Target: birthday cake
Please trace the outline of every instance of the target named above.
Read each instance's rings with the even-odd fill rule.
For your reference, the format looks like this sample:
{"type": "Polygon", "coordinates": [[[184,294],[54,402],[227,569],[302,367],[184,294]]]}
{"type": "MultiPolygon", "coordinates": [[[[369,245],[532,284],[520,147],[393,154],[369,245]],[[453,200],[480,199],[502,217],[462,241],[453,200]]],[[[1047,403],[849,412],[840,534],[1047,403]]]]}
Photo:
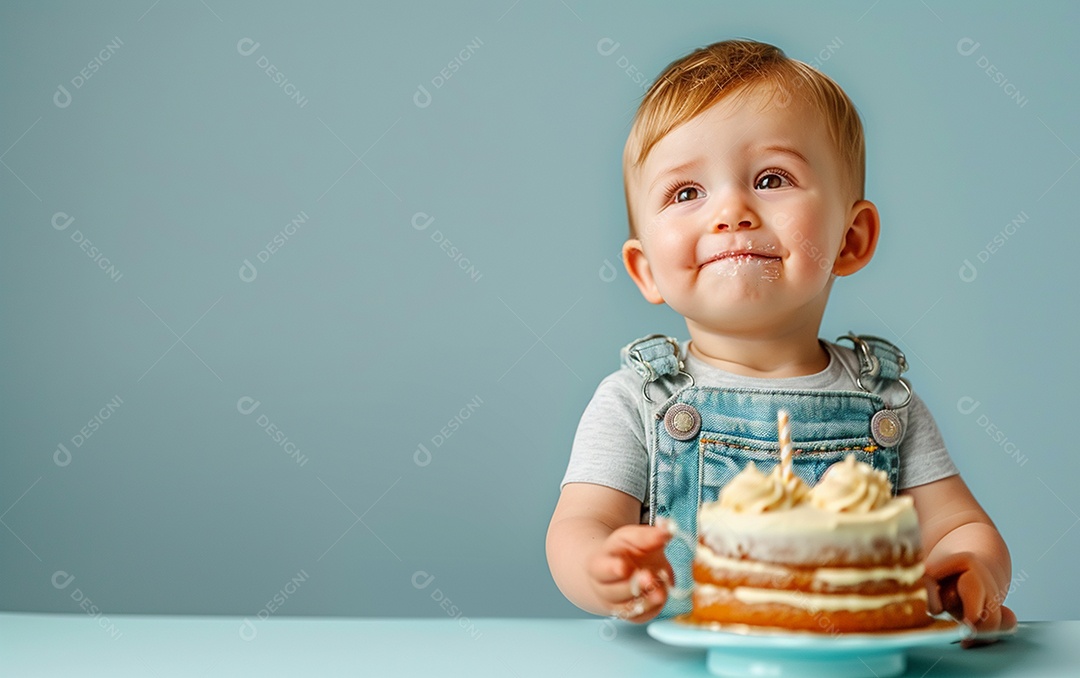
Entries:
{"type": "Polygon", "coordinates": [[[891,630],[923,626],[933,621],[927,612],[927,592],[921,580],[924,573],[918,520],[910,496],[893,497],[887,475],[850,456],[829,468],[819,483],[812,489],[791,472],[789,451],[786,460],[765,475],[751,463],[727,484],[716,502],[706,503],[699,510],[698,544],[693,566],[692,621],[745,624],[832,633],[891,630]]]}

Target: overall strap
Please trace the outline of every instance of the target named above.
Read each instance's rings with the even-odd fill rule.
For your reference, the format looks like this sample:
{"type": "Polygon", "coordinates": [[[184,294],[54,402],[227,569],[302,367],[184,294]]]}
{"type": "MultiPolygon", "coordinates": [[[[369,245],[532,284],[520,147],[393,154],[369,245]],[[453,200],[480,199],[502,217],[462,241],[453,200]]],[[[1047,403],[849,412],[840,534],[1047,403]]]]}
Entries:
{"type": "Polygon", "coordinates": [[[649,403],[654,402],[648,393],[647,386],[660,378],[673,378],[679,375],[689,378],[691,387],[694,383],[693,377],[685,371],[678,343],[674,338],[659,334],[653,334],[634,341],[621,349],[620,354],[623,364],[632,368],[642,377],[642,394],[649,403]]]}
{"type": "MultiPolygon", "coordinates": [[[[909,368],[905,355],[896,345],[882,338],[870,335],[857,335],[852,332],[837,339],[851,341],[860,362],[860,372],[852,377],[861,390],[882,395],[898,382],[905,392],[905,397],[901,403],[890,405],[890,409],[900,409],[909,405],[912,395],[911,387],[901,375],[909,368]]],[[[634,369],[642,378],[642,393],[647,402],[654,403],[648,392],[648,384],[663,378],[672,378],[681,375],[689,379],[688,387],[694,385],[693,376],[686,372],[677,339],[661,334],[652,334],[634,341],[622,348],[620,354],[622,363],[634,369]]]]}
{"type": "Polygon", "coordinates": [[[859,388],[867,392],[882,394],[894,384],[899,383],[906,393],[904,400],[897,405],[889,405],[890,409],[901,409],[909,404],[912,396],[910,385],[900,376],[909,368],[905,355],[897,346],[882,338],[870,335],[858,335],[851,332],[838,338],[837,342],[847,340],[851,342],[860,362],[860,372],[854,378],[859,388]]]}

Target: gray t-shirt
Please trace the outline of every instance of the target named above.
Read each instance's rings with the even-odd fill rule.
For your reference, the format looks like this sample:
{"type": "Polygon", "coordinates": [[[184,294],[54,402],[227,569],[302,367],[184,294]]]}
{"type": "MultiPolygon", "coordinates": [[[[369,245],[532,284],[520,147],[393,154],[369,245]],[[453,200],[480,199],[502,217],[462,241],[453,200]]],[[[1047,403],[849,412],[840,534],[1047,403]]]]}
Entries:
{"type": "MultiPolygon", "coordinates": [[[[610,487],[646,501],[649,474],[648,443],[652,413],[673,393],[671,380],[660,380],[649,385],[649,394],[655,403],[648,403],[642,395],[642,377],[628,366],[602,380],[582,415],[575,437],[567,470],[562,483],[586,482],[610,487]]],[[[731,373],[709,365],[685,350],[685,370],[692,375],[697,386],[729,388],[834,390],[858,390],[854,380],[858,372],[858,357],[850,348],[822,341],[830,356],[829,365],[817,374],[781,379],[754,378],[731,373]]],[[[900,465],[898,491],[958,474],[933,417],[921,399],[913,393],[910,405],[897,411],[905,428],[905,434],[899,448],[900,465]]],[[[684,379],[677,379],[674,388],[685,385],[684,379]]]]}

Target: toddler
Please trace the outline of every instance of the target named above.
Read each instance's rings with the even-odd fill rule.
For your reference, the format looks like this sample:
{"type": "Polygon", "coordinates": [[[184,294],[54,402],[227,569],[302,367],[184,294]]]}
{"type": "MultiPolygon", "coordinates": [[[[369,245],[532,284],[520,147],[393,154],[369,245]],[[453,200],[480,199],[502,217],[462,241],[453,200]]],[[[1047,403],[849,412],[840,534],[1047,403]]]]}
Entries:
{"type": "Polygon", "coordinates": [[[630,234],[621,251],[626,269],[647,302],[668,305],[686,319],[689,342],[653,335],[623,348],[623,368],[602,380],[581,419],[547,538],[548,561],[555,582],[567,598],[585,611],[642,622],[688,611],[692,545],[671,537],[671,526],[693,536],[698,503],[715,499],[725,483],[751,461],[765,471],[776,461],[776,410],[791,411],[796,472],[812,486],[829,465],[857,448],[856,457],[887,473],[895,490],[911,496],[919,513],[931,613],[948,612],[980,632],[1014,626],[1016,617],[1002,604],[1011,578],[1010,556],[1002,537],[960,477],[929,411],[900,374],[906,367],[902,353],[887,340],[849,335],[850,347],[822,340],[817,336],[834,279],[863,269],[874,253],[879,233],[879,211],[863,197],[865,154],[861,122],[852,102],[833,80],[768,44],[736,39],[710,45],[672,63],[651,86],[638,109],[622,158],[630,234]],[[706,435],[728,443],[698,454],[697,441],[706,435]]]}

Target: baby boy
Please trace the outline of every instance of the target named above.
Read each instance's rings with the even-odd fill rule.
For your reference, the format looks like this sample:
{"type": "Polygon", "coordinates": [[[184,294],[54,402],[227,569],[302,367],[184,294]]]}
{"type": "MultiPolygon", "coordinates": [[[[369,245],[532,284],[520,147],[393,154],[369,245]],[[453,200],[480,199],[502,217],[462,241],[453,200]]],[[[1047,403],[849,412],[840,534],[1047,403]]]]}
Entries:
{"type": "Polygon", "coordinates": [[[912,497],[920,518],[931,613],[946,611],[982,632],[1014,626],[1016,616],[1002,604],[1011,578],[1010,556],[1002,537],[961,478],[924,403],[899,376],[906,364],[893,345],[874,338],[851,338],[855,350],[817,337],[834,279],[863,269],[875,252],[880,228],[877,207],[863,197],[865,152],[861,121],[850,99],[830,78],[770,45],[738,39],[710,45],[672,63],[649,88],[638,110],[624,150],[623,166],[630,234],[622,250],[625,267],[647,302],[669,306],[684,317],[690,339],[684,346],[666,337],[647,338],[624,349],[625,366],[602,381],[582,417],[547,538],[548,563],[555,581],[567,598],[586,611],[640,622],[685,611],[688,559],[669,547],[670,525],[657,519],[711,498],[760,451],[754,448],[778,406],[793,412],[793,430],[802,421],[815,435],[812,451],[796,469],[810,483],[851,449],[851,433],[835,434],[834,420],[865,421],[859,458],[887,472],[897,490],[912,497]],[[664,468],[664,452],[673,441],[696,440],[706,419],[711,437],[746,438],[748,445],[730,444],[688,481],[664,468]],[[677,399],[681,417],[663,416],[677,399]]]}

